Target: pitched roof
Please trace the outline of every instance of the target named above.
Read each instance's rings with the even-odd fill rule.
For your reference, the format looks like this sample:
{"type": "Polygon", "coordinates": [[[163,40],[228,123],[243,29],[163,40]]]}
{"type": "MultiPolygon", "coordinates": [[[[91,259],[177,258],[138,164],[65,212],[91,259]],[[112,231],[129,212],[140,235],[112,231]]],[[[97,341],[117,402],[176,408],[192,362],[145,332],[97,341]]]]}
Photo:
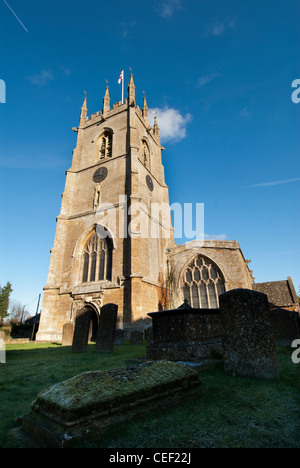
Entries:
{"type": "Polygon", "coordinates": [[[259,283],[255,283],[252,288],[257,291],[261,292],[267,295],[270,305],[276,307],[285,307],[300,303],[298,298],[291,278],[289,277],[286,279],[288,280],[259,283]]]}

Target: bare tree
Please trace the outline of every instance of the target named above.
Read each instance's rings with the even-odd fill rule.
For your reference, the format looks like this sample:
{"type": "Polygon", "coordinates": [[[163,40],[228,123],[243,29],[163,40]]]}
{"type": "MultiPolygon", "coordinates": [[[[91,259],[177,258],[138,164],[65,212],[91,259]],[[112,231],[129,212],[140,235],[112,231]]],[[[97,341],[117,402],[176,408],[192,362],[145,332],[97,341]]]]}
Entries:
{"type": "Polygon", "coordinates": [[[20,302],[15,299],[10,299],[9,303],[8,312],[8,316],[7,318],[10,323],[18,324],[22,324],[28,318],[29,314],[29,313],[26,309],[20,302]]]}

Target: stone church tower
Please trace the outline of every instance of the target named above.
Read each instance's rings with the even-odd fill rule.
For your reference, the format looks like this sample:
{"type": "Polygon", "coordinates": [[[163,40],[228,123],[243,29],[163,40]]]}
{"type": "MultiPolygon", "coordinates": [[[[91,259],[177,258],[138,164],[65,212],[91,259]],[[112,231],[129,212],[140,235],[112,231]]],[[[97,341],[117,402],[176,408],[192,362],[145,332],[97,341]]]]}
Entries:
{"type": "Polygon", "coordinates": [[[135,328],[143,329],[152,321],[146,314],[155,311],[179,307],[185,299],[194,308],[215,308],[219,306],[218,298],[223,292],[236,288],[253,288],[254,279],[237,241],[213,240],[193,240],[183,245],[175,245],[171,217],[168,188],[165,182],[158,123],[155,117],[153,127],[149,124],[146,97],[141,110],[136,103],[134,82],[131,74],[126,102],[118,102],[111,107],[108,86],[105,93],[102,110],[88,117],[86,97],[81,110],[79,126],[73,129],[77,134],[77,145],[73,152],[72,166],[66,173],[66,180],[50,263],[47,283],[45,288],[37,341],[48,341],[61,342],[64,323],[75,322],[76,316],[88,311],[90,319],[90,340],[96,335],[101,307],[111,302],[118,305],[118,327],[131,330],[135,328]]]}
{"type": "Polygon", "coordinates": [[[118,304],[118,326],[126,328],[136,326],[143,327],[148,312],[165,308],[167,304],[167,252],[175,246],[171,224],[168,189],[165,180],[162,162],[159,129],[156,119],[153,127],[149,125],[147,104],[145,96],[142,110],[136,105],[134,81],[131,74],[128,89],[128,97],[124,103],[118,102],[111,107],[108,86],[105,93],[102,111],[87,117],[87,101],[86,96],[81,110],[79,127],[72,129],[77,132],[77,145],[73,152],[72,166],[66,172],[66,182],[57,223],[54,245],[52,249],[47,283],[44,289],[44,297],[37,341],[61,341],[63,324],[75,320],[76,313],[84,307],[91,309],[93,323],[97,324],[101,306],[110,303],[118,304]],[[164,206],[164,211],[152,212],[155,205],[164,206]]]}

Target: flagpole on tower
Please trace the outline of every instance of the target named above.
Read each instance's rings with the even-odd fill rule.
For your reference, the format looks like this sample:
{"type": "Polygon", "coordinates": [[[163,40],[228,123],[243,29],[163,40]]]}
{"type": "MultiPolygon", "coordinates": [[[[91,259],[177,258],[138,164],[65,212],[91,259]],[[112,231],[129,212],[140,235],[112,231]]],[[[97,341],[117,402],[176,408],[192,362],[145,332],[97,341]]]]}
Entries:
{"type": "Polygon", "coordinates": [[[120,76],[118,80],[118,84],[120,84],[122,81],[122,105],[124,102],[124,70],[122,70],[120,76]]]}

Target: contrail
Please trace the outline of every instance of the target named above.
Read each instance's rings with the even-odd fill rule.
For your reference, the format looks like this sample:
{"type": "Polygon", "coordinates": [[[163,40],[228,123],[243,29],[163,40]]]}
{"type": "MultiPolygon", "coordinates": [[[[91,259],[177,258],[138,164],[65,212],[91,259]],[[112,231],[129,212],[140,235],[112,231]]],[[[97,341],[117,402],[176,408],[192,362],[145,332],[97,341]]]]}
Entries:
{"type": "Polygon", "coordinates": [[[293,182],[300,181],[300,178],[295,178],[293,179],[283,180],[279,181],[267,182],[253,185],[242,187],[243,188],[247,188],[262,187],[266,187],[278,185],[285,184],[293,182]]]}
{"type": "Polygon", "coordinates": [[[6,0],[3,0],[6,5],[10,10],[22,26],[25,30],[27,33],[28,31],[27,29],[22,22],[13,10],[7,2],[6,0]]]}

